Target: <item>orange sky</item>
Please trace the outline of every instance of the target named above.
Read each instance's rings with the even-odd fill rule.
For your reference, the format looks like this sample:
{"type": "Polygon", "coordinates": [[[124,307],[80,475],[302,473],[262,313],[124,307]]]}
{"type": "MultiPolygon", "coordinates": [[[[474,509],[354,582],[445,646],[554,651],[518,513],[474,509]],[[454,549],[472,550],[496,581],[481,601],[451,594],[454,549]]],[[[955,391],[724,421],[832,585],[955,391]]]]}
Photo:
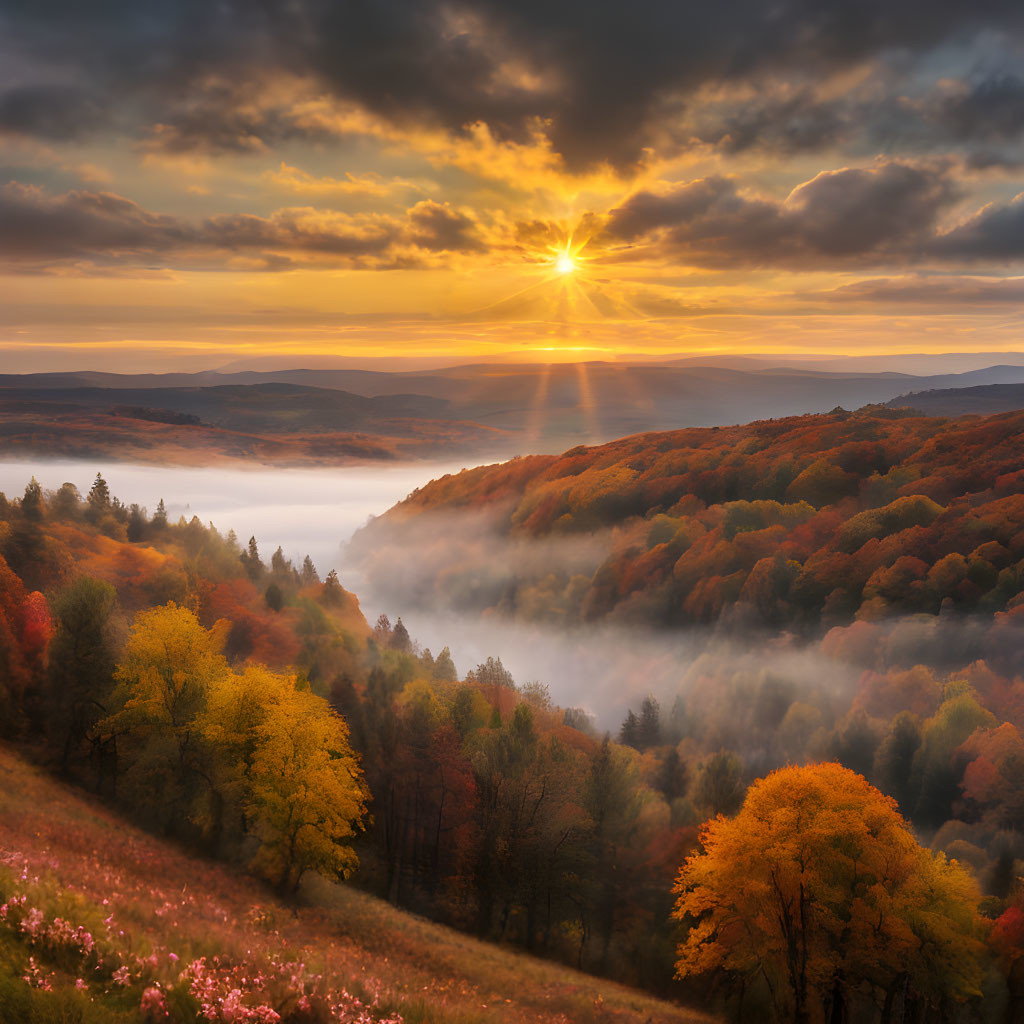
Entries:
{"type": "MultiPolygon", "coordinates": [[[[1019,350],[1024,277],[1024,203],[1019,202],[1023,87],[1008,72],[1019,52],[1018,24],[998,4],[981,20],[938,10],[926,34],[884,18],[856,45],[796,2],[789,14],[820,46],[792,51],[781,33],[771,49],[763,27],[731,28],[728,19],[678,25],[667,3],[644,2],[630,21],[604,14],[581,26],[577,49],[545,5],[396,5],[409,11],[405,26],[387,20],[335,25],[327,7],[301,0],[320,34],[290,36],[290,26],[249,23],[240,5],[193,46],[171,15],[154,27],[126,5],[117,24],[69,11],[57,28],[25,12],[7,22],[10,59],[0,81],[0,352],[9,369],[85,368],[178,369],[275,358],[372,360],[390,356],[422,363],[490,359],[630,358],[641,354],[852,353],[1019,350]],[[728,58],[746,44],[744,73],[728,58]]],[[[181,5],[194,19],[213,18],[204,6],[181,5]]],[[[755,22],[761,7],[736,4],[755,22]]]]}

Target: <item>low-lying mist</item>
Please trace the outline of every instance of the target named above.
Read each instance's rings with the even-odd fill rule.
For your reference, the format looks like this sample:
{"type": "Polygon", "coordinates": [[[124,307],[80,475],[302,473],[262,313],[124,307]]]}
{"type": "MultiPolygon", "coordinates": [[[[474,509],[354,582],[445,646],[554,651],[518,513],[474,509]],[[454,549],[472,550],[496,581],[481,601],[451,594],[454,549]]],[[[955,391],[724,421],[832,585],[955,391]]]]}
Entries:
{"type": "Polygon", "coordinates": [[[336,567],[346,588],[356,594],[371,625],[381,612],[401,618],[416,641],[436,653],[448,645],[461,675],[491,657],[499,657],[519,684],[537,680],[548,685],[554,703],[584,708],[595,716],[598,728],[616,731],[627,709],[653,693],[667,713],[680,696],[701,719],[724,731],[714,742],[731,745],[727,732],[742,719],[766,682],[822,706],[825,716],[849,706],[863,673],[924,664],[947,674],[981,659],[1008,676],[1023,671],[1024,636],[1011,617],[907,616],[878,623],[859,622],[806,637],[744,624],[741,617],[714,627],[656,629],[637,620],[580,624],[573,588],[591,579],[614,541],[609,532],[531,538],[501,538],[493,528],[493,513],[423,516],[398,528],[388,519],[372,519],[428,480],[462,468],[458,465],[418,464],[321,470],[267,468],[248,471],[63,462],[0,462],[0,490],[14,497],[34,475],[46,490],[70,481],[86,494],[98,470],[121,501],[154,508],[163,497],[170,518],[195,516],[245,540],[254,534],[265,558],[279,545],[297,563],[308,552],[322,575],[336,567]]]}
{"type": "Polygon", "coordinates": [[[659,628],[636,617],[581,622],[578,595],[598,570],[614,542],[613,531],[548,537],[504,536],[493,527],[502,513],[471,510],[377,519],[356,534],[343,553],[343,578],[358,594],[371,621],[381,612],[400,617],[414,639],[435,654],[447,645],[461,674],[493,656],[499,657],[519,684],[535,680],[547,685],[557,705],[582,707],[595,716],[599,729],[616,730],[626,711],[651,693],[667,712],[677,701],[723,734],[711,741],[728,747],[743,740],[729,735],[751,714],[750,706],[767,682],[788,694],[788,700],[811,702],[828,722],[848,711],[864,674],[924,666],[946,676],[982,659],[1008,676],[1022,670],[1020,627],[1012,617],[955,613],[904,615],[798,632],[770,628],[740,605],[714,625],[659,628]]]}
{"type": "Polygon", "coordinates": [[[548,686],[553,702],[564,707],[579,707],[593,715],[598,729],[616,731],[628,708],[636,708],[646,695],[653,695],[667,714],[680,699],[680,707],[721,734],[706,738],[710,746],[742,746],[747,727],[760,712],[752,706],[767,684],[785,694],[787,703],[803,700],[821,710],[825,721],[841,716],[850,706],[865,676],[926,666],[942,677],[983,661],[1009,676],[1021,671],[1022,627],[1005,619],[950,615],[901,616],[878,622],[855,622],[810,636],[715,626],[668,630],[604,623],[567,626],[517,622],[501,616],[475,617],[467,613],[439,612],[410,605],[384,604],[372,588],[359,593],[364,613],[399,615],[415,641],[435,654],[448,645],[460,675],[493,657],[499,657],[519,685],[536,680],[548,686]]]}
{"type": "Polygon", "coordinates": [[[83,495],[87,493],[99,471],[107,481],[111,492],[126,504],[138,503],[153,512],[162,498],[170,520],[196,515],[203,523],[211,522],[223,533],[234,530],[242,542],[255,535],[261,551],[268,555],[280,545],[286,556],[299,563],[309,553],[321,574],[340,566],[340,546],[373,515],[377,515],[430,479],[464,468],[462,463],[404,463],[319,469],[297,469],[265,466],[251,469],[160,467],[124,463],[41,461],[0,461],[0,490],[10,497],[19,496],[34,475],[44,490],[57,490],[65,481],[75,484],[83,495]]]}

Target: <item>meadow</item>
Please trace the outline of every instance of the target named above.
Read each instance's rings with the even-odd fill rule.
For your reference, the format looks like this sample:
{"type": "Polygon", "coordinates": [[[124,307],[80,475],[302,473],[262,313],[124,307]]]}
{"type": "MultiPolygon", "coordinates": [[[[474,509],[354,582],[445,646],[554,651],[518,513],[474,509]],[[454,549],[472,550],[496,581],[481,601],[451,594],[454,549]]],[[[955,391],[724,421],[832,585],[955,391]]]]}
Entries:
{"type": "Polygon", "coordinates": [[[350,887],[309,879],[296,903],[280,901],[261,884],[221,864],[199,858],[130,826],[100,803],[58,781],[7,746],[0,750],[0,1020],[25,1022],[234,1021],[397,1021],[478,1024],[489,1022],[654,1022],[696,1024],[714,1019],[617,985],[466,936],[403,911],[350,887]]]}

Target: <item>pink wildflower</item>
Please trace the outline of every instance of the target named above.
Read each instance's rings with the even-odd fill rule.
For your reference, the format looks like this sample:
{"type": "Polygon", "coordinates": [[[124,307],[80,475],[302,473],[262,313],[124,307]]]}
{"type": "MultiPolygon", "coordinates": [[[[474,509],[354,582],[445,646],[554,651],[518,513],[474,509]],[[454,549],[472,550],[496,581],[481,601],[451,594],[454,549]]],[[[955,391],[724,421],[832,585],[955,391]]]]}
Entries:
{"type": "Polygon", "coordinates": [[[140,1004],[140,1009],[151,1022],[165,1019],[169,1016],[164,994],[157,986],[150,986],[144,990],[140,1004]]]}

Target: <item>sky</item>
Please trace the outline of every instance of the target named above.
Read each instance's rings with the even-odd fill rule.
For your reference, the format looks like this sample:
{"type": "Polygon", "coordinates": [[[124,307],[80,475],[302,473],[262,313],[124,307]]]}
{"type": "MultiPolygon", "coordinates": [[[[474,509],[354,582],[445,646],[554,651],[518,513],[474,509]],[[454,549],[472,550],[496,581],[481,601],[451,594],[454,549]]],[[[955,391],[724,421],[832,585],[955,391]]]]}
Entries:
{"type": "Polygon", "coordinates": [[[1024,6],[1016,0],[722,0],[715,4],[662,0],[476,0],[469,4],[431,0],[95,0],[0,0],[0,369],[182,370],[283,360],[294,365],[464,362],[686,355],[1012,351],[1024,349],[1024,6]]]}

